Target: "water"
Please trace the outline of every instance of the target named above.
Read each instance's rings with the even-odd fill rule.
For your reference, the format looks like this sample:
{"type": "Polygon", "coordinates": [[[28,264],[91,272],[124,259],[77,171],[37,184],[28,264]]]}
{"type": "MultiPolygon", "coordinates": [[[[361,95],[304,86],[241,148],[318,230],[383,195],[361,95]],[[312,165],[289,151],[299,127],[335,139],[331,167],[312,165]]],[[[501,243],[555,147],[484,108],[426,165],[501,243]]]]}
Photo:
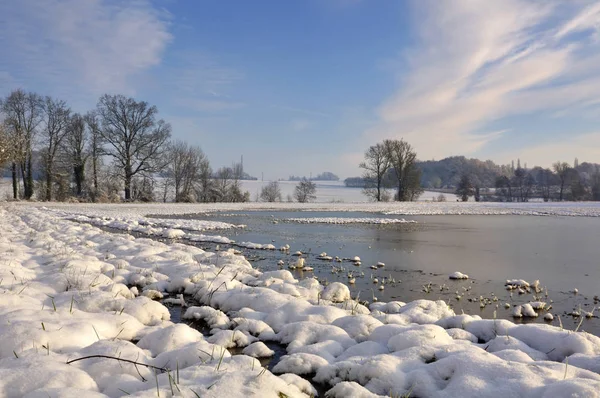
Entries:
{"type": "MultiPolygon", "coordinates": [[[[271,243],[278,247],[289,243],[292,253],[297,250],[307,253],[306,264],[315,268],[314,272],[293,271],[298,278],[316,276],[320,280],[348,282],[349,271],[356,279],[356,284],[351,287],[352,296],[369,301],[412,300],[421,298],[446,300],[459,313],[479,314],[484,317],[512,318],[504,303],[519,304],[536,300],[529,293],[521,296],[515,292],[512,296],[503,286],[506,279],[540,280],[549,294],[541,293],[539,299],[553,305],[551,313],[561,315],[564,326],[573,329],[579,324],[580,319],[568,316],[574,309],[591,311],[594,306],[593,296],[600,293],[597,285],[600,278],[600,248],[597,237],[598,219],[582,217],[472,216],[429,216],[407,217],[416,220],[418,224],[363,225],[359,224],[330,225],[322,224],[297,224],[284,221],[289,218],[312,217],[368,217],[395,218],[399,217],[356,212],[257,212],[219,214],[187,217],[218,220],[247,225],[247,229],[223,231],[219,233],[240,242],[271,243]],[[344,258],[361,257],[362,265],[357,267],[351,262],[338,263],[321,261],[316,258],[320,252],[344,258]],[[448,273],[460,271],[472,277],[467,281],[449,281],[448,273]],[[396,284],[387,284],[382,292],[372,280],[384,277],[396,280],[396,284]],[[495,295],[499,300],[480,308],[480,296],[493,300],[495,295]],[[373,270],[368,266],[384,261],[385,267],[373,270]],[[456,301],[457,292],[463,297],[456,301]],[[343,269],[332,273],[334,267],[343,269]],[[577,287],[579,294],[571,293],[577,287]]],[[[281,252],[243,250],[255,267],[264,270],[277,269],[277,261],[283,259],[287,266],[297,258],[281,252]]],[[[594,318],[583,322],[580,328],[600,335],[600,323],[594,318]]],[[[515,320],[519,322],[542,322],[543,312],[538,319],[515,320]]],[[[215,245],[204,245],[213,250],[215,245]]]]}

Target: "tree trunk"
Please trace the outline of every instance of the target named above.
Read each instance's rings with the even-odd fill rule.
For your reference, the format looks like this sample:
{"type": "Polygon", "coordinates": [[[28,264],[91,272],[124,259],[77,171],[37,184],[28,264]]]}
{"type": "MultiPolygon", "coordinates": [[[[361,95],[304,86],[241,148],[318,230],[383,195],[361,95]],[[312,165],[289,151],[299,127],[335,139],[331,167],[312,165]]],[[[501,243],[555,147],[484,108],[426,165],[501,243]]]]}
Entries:
{"type": "Polygon", "coordinates": [[[125,194],[125,201],[130,201],[131,199],[131,178],[130,176],[126,176],[125,179],[125,186],[124,190],[125,194]]]}
{"type": "Polygon", "coordinates": [[[51,202],[52,198],[52,165],[50,162],[47,164],[46,175],[46,200],[51,202]]]}
{"type": "Polygon", "coordinates": [[[13,198],[15,201],[18,197],[18,180],[17,167],[17,163],[13,161],[12,164],[12,178],[13,194],[13,198]]]}
{"type": "Polygon", "coordinates": [[[99,190],[98,189],[98,185],[97,168],[97,160],[96,155],[94,155],[93,160],[93,182],[95,191],[99,190]]]}
{"type": "Polygon", "coordinates": [[[79,198],[82,194],[84,177],[84,166],[82,165],[76,165],[78,166],[74,166],[74,172],[76,187],[76,194],[79,198]]]}
{"type": "Polygon", "coordinates": [[[564,181],[561,181],[559,197],[559,201],[561,201],[562,203],[563,197],[564,185],[564,181]]]}
{"type": "Polygon", "coordinates": [[[128,161],[125,167],[124,173],[125,193],[125,200],[130,202],[131,198],[131,190],[132,174],[132,170],[130,165],[128,161]]]}
{"type": "Polygon", "coordinates": [[[32,198],[34,192],[33,183],[32,157],[31,153],[28,154],[27,163],[27,172],[26,176],[27,184],[27,188],[25,194],[25,198],[28,200],[32,198]]]}
{"type": "Polygon", "coordinates": [[[23,181],[23,197],[24,199],[28,199],[27,197],[29,189],[28,187],[27,170],[27,162],[28,161],[24,160],[20,162],[20,167],[21,177],[23,181]]]}

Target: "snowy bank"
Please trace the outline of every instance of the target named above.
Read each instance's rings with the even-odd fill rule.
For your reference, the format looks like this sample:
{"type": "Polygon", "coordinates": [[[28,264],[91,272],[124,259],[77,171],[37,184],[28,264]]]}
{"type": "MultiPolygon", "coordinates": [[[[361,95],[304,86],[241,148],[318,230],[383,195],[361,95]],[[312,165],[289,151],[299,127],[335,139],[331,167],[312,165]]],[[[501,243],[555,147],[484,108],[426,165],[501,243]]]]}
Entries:
{"type": "MultiPolygon", "coordinates": [[[[368,303],[353,301],[346,285],[335,282],[326,287],[313,278],[298,280],[287,270],[260,272],[234,250],[211,253],[177,241],[167,244],[145,238],[109,233],[87,223],[74,222],[46,209],[11,205],[0,207],[0,396],[154,396],[219,397],[224,396],[303,397],[315,392],[311,382],[323,383],[331,397],[366,396],[473,397],[492,396],[552,397],[557,396],[597,396],[600,389],[600,338],[584,332],[574,332],[543,324],[520,325],[506,320],[483,319],[475,315],[456,315],[444,301],[418,300],[410,302],[368,303]],[[206,336],[184,324],[172,324],[167,308],[149,297],[172,296],[182,305],[180,294],[184,294],[189,305],[183,317],[201,320],[209,326],[210,334],[206,336]],[[256,358],[273,354],[264,343],[271,341],[284,345],[287,352],[270,371],[262,367],[256,358]],[[241,349],[242,355],[233,355],[226,349],[241,349]]],[[[528,303],[533,311],[542,311],[542,302],[528,303]]]]}

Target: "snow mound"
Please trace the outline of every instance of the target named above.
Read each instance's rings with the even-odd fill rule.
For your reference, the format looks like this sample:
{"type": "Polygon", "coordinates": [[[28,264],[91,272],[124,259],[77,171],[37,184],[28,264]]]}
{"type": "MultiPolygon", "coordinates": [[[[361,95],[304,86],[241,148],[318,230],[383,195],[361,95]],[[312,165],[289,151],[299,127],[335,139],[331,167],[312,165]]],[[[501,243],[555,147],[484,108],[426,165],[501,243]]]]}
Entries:
{"type": "Polygon", "coordinates": [[[350,292],[349,288],[345,285],[339,282],[333,282],[328,285],[324,290],[321,295],[324,300],[328,300],[334,302],[343,302],[351,299],[350,292]]]}
{"type": "Polygon", "coordinates": [[[449,275],[449,279],[461,280],[464,279],[469,279],[469,276],[460,272],[457,271],[449,275]]]}

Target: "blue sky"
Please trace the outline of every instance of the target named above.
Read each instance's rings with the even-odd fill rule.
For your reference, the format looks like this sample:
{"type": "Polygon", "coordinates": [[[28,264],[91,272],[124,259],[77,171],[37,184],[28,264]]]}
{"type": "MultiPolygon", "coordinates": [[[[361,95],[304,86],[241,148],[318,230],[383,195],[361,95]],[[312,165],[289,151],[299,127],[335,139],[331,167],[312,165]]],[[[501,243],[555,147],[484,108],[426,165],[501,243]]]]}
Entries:
{"type": "Polygon", "coordinates": [[[366,147],[386,138],[404,138],[414,146],[421,159],[439,159],[453,154],[490,159],[507,164],[513,158],[546,166],[559,159],[571,162],[576,155],[581,160],[600,162],[600,5],[599,1],[459,0],[370,1],[364,0],[217,1],[165,0],[17,0],[0,2],[0,93],[4,95],[18,87],[66,99],[77,112],[92,109],[101,93],[124,93],[157,105],[161,116],[173,125],[173,137],[203,147],[215,168],[243,158],[247,172],[270,179],[330,170],[344,177],[360,174],[358,164],[366,147]]]}

